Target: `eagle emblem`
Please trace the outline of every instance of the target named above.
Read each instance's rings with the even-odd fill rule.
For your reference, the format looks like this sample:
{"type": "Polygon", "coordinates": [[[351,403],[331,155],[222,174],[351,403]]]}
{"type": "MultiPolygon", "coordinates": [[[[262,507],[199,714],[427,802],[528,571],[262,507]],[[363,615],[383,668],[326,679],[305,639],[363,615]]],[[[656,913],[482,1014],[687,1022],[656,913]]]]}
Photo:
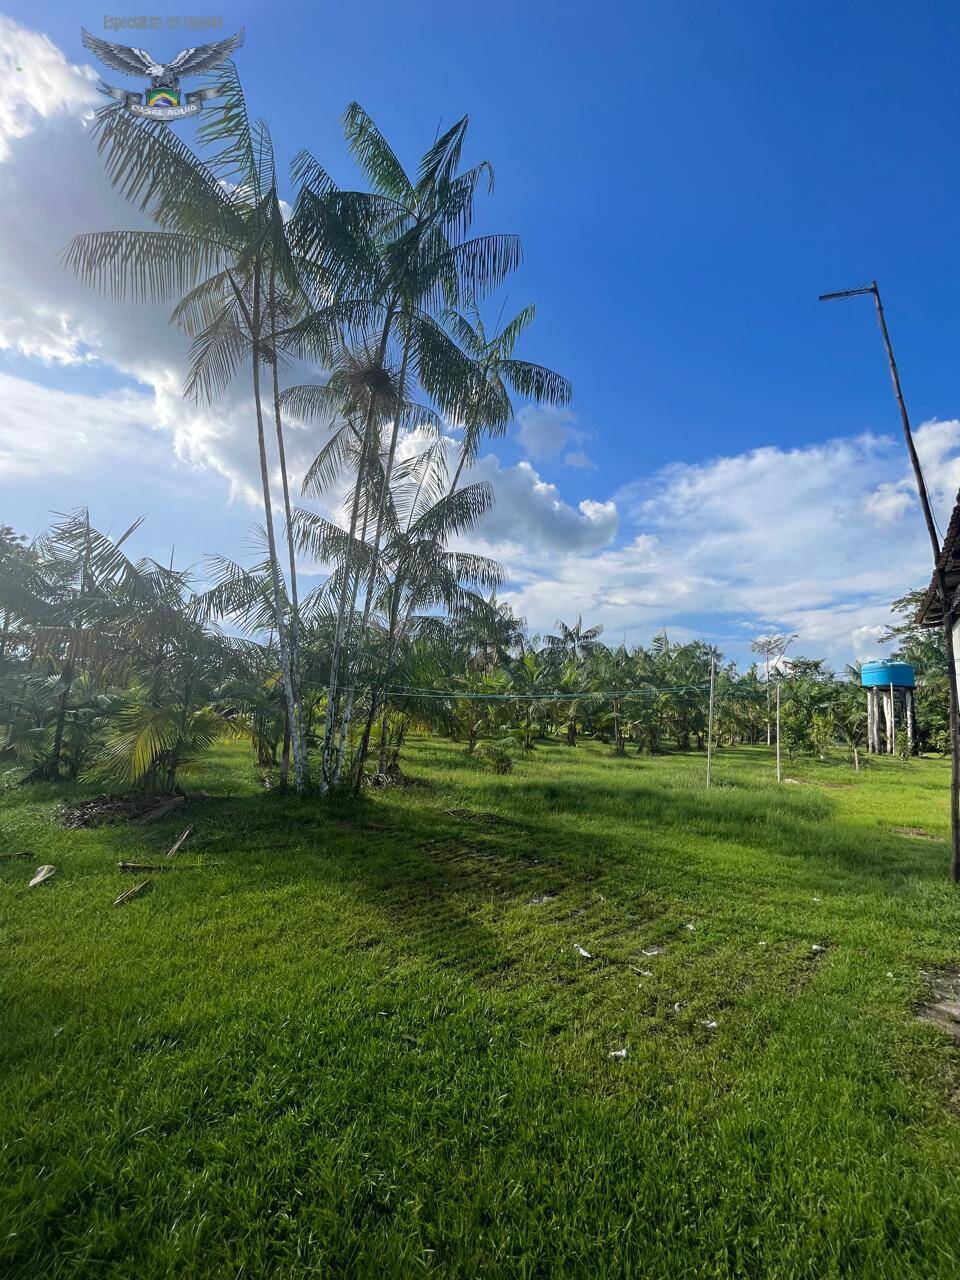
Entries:
{"type": "Polygon", "coordinates": [[[97,86],[101,92],[124,103],[132,113],[154,119],[173,120],[196,114],[205,100],[216,95],[216,89],[208,88],[181,94],[180,78],[200,74],[224,63],[244,43],[244,30],[229,38],[215,43],[183,49],[170,63],[159,63],[145,50],[116,44],[97,38],[82,27],[82,44],[106,65],[130,75],[149,77],[150,83],[144,94],[113,87],[101,80],[97,86]]]}

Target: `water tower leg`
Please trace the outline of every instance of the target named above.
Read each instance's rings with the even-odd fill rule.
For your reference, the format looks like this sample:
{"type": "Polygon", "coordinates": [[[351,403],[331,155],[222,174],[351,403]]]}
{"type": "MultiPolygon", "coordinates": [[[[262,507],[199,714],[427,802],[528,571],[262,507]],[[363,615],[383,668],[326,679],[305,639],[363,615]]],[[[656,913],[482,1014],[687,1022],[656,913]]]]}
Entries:
{"type": "Polygon", "coordinates": [[[876,754],[880,754],[881,748],[880,740],[881,736],[881,718],[882,714],[881,705],[880,692],[878,688],[872,688],[871,693],[874,705],[874,734],[872,750],[876,754]]]}
{"type": "Polygon", "coordinates": [[[884,689],[883,696],[884,724],[886,743],[886,753],[892,755],[894,747],[893,741],[892,720],[892,699],[889,691],[884,689]]]}
{"type": "Polygon", "coordinates": [[[916,754],[915,731],[914,694],[912,689],[905,690],[906,708],[906,728],[909,750],[911,755],[916,754]]]}
{"type": "Polygon", "coordinates": [[[866,689],[867,699],[867,752],[873,753],[874,747],[875,708],[872,688],[866,689]]]}
{"type": "Polygon", "coordinates": [[[894,755],[896,748],[896,735],[897,731],[896,716],[896,698],[895,687],[891,681],[889,688],[890,708],[890,730],[889,753],[894,755]]]}

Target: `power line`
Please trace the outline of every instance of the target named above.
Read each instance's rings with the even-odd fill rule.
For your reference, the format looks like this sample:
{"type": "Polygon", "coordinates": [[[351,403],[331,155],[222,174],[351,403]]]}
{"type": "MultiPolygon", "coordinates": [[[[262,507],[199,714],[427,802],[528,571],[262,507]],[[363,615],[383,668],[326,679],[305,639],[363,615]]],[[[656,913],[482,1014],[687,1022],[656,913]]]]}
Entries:
{"type": "MultiPolygon", "coordinates": [[[[540,693],[489,693],[429,688],[407,687],[383,689],[377,691],[381,696],[397,698],[419,698],[460,701],[520,702],[554,702],[636,698],[642,698],[662,694],[706,694],[709,690],[709,680],[699,683],[671,686],[644,685],[638,688],[617,690],[591,690],[567,693],[556,691],[540,693]]],[[[767,686],[748,681],[733,681],[717,690],[718,701],[726,694],[744,692],[758,693],[767,686]]],[[[842,686],[849,682],[835,678],[829,684],[842,686]]],[[[370,688],[351,690],[355,693],[371,693],[370,688]]]]}
{"type": "Polygon", "coordinates": [[[566,693],[555,692],[545,693],[480,693],[463,691],[410,688],[390,689],[381,691],[384,695],[402,698],[408,697],[486,701],[536,702],[617,699],[669,693],[701,693],[710,686],[706,683],[675,686],[658,686],[648,685],[635,689],[586,691],[566,693]]]}

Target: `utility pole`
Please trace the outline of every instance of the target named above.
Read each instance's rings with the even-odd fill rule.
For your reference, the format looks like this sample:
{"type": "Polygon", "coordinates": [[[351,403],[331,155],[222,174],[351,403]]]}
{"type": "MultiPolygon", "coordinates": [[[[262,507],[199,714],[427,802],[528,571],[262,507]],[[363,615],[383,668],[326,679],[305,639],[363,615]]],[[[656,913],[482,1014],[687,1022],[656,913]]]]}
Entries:
{"type": "Polygon", "coordinates": [[[782,782],[781,755],[780,724],[781,690],[781,683],[778,678],[776,689],[776,770],[778,783],[782,782]]]}
{"type": "Polygon", "coordinates": [[[707,747],[707,763],[706,786],[710,788],[711,780],[712,747],[713,739],[715,682],[715,657],[711,657],[709,693],[708,728],[707,747]]]}
{"type": "Polygon", "coordinates": [[[766,690],[767,715],[766,719],[767,729],[767,746],[772,745],[771,697],[769,683],[771,666],[770,659],[774,658],[774,668],[783,659],[787,648],[792,641],[798,638],[796,633],[789,635],[783,634],[772,634],[759,637],[751,642],[751,650],[764,658],[764,678],[766,690]]]}
{"type": "Polygon", "coordinates": [[[864,295],[872,295],[884,344],[895,396],[898,405],[904,436],[918,491],[925,522],[933,553],[934,572],[941,604],[943,623],[944,649],[948,669],[951,753],[951,874],[954,882],[960,883],[960,714],[958,710],[958,691],[953,639],[953,602],[948,591],[945,572],[940,563],[941,547],[919,458],[916,450],[877,282],[870,283],[854,289],[820,295],[819,301],[837,300],[864,295]]]}

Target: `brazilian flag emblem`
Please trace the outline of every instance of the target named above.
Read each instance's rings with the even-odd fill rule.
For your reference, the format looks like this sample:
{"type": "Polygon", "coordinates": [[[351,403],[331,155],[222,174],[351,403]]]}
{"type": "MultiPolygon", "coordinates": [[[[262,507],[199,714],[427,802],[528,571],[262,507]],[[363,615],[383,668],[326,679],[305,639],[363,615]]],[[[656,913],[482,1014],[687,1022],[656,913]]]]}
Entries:
{"type": "Polygon", "coordinates": [[[145,99],[147,107],[158,107],[167,108],[180,106],[180,95],[178,89],[166,87],[147,88],[145,95],[145,99]]]}

